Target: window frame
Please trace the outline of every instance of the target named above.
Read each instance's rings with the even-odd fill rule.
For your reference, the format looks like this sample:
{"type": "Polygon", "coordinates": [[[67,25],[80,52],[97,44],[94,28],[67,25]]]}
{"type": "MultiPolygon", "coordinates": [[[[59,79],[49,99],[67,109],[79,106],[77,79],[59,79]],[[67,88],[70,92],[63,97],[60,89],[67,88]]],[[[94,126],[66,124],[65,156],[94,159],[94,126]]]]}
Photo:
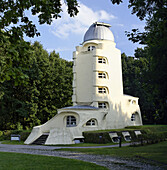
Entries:
{"type": "Polygon", "coordinates": [[[98,102],[98,108],[105,109],[109,108],[108,107],[108,106],[107,102],[98,102]]]}
{"type": "Polygon", "coordinates": [[[103,57],[98,57],[98,63],[103,64],[107,64],[107,59],[103,57]]]}
{"type": "Polygon", "coordinates": [[[107,76],[106,72],[98,72],[98,78],[102,79],[106,79],[107,77],[107,76]]]}
{"type": "Polygon", "coordinates": [[[97,123],[96,119],[91,119],[87,121],[85,125],[88,126],[96,126],[97,124],[97,123]]]}
{"type": "Polygon", "coordinates": [[[98,93],[101,94],[107,94],[107,88],[105,87],[98,87],[98,93]]]}
{"type": "Polygon", "coordinates": [[[135,117],[136,117],[134,113],[131,115],[131,121],[135,121],[135,117]]]}
{"type": "Polygon", "coordinates": [[[96,49],[96,47],[94,46],[88,46],[87,51],[92,51],[96,49]]]}
{"type": "Polygon", "coordinates": [[[66,127],[73,127],[77,126],[77,121],[75,120],[77,120],[75,116],[71,115],[70,115],[66,117],[66,127]]]}

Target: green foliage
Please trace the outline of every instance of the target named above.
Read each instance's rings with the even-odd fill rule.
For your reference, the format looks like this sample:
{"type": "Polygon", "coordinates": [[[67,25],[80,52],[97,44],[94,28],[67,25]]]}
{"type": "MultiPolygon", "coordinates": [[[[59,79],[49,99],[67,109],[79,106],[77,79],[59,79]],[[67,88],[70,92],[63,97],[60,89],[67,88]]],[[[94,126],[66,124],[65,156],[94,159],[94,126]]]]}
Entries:
{"type": "MultiPolygon", "coordinates": [[[[140,83],[141,90],[139,95],[138,95],[141,99],[141,106],[144,119],[144,122],[151,123],[161,123],[166,124],[167,120],[167,76],[166,72],[167,58],[167,45],[166,47],[167,41],[167,0],[151,0],[153,1],[147,0],[143,1],[139,0],[129,1],[129,8],[132,8],[132,14],[136,14],[139,19],[141,20],[145,19],[146,21],[145,31],[141,32],[136,28],[132,29],[132,32],[126,32],[127,37],[133,42],[138,42],[146,47],[142,52],[136,52],[135,57],[139,59],[138,57],[142,58],[147,61],[148,65],[148,69],[144,72],[142,71],[141,77],[144,78],[144,83],[140,83]]],[[[114,5],[115,3],[119,4],[123,2],[123,0],[110,0],[114,5]]],[[[136,82],[138,82],[139,77],[136,82]]],[[[137,88],[140,87],[136,85],[137,88]]]]}
{"type": "MultiPolygon", "coordinates": [[[[91,132],[84,132],[84,142],[87,143],[94,143],[101,144],[112,143],[112,141],[109,135],[109,134],[111,131],[110,129],[110,131],[98,132],[99,131],[91,132]]],[[[113,129],[112,132],[116,132],[118,136],[120,136],[121,137],[123,142],[125,142],[124,138],[122,134],[123,133],[121,132],[125,130],[119,130],[115,131],[113,129]]],[[[128,132],[129,132],[132,139],[132,140],[136,140],[136,136],[134,132],[134,130],[128,130],[128,132]]]]}
{"type": "MultiPolygon", "coordinates": [[[[129,3],[128,7],[131,8],[132,8],[132,14],[136,14],[136,16],[140,18],[142,20],[146,17],[154,15],[159,9],[164,9],[166,7],[167,3],[167,1],[165,0],[147,0],[143,1],[139,0],[130,0],[129,3]]],[[[123,0],[112,0],[110,1],[114,4],[119,4],[123,2],[123,0]]]]}
{"type": "Polygon", "coordinates": [[[20,139],[21,141],[25,141],[29,135],[31,131],[19,130],[6,130],[4,131],[0,131],[0,139],[1,141],[5,140],[9,140],[9,142],[11,138],[11,134],[13,134],[20,135],[20,139]]]}
{"type": "Polygon", "coordinates": [[[31,132],[29,131],[22,131],[18,134],[20,134],[20,139],[21,141],[25,141],[27,139],[31,132]]]}
{"type": "MultiPolygon", "coordinates": [[[[32,37],[34,37],[34,35],[39,35],[41,34],[37,31],[36,26],[29,18],[29,17],[26,13],[27,9],[28,10],[30,11],[32,15],[34,15],[38,16],[38,20],[39,24],[51,24],[53,20],[61,17],[60,13],[62,10],[62,4],[60,0],[55,0],[57,1],[51,0],[44,0],[46,1],[37,0],[33,1],[21,0],[14,1],[14,0],[7,1],[5,0],[1,0],[0,3],[0,30],[3,29],[9,30],[7,31],[11,33],[15,36],[16,35],[20,37],[22,37],[24,32],[27,36],[32,37]]],[[[72,17],[78,14],[78,4],[76,0],[66,0],[65,3],[67,5],[68,9],[68,14],[72,17]]]]}
{"type": "Polygon", "coordinates": [[[103,143],[103,144],[107,143],[111,143],[112,141],[109,135],[110,132],[116,132],[118,136],[121,136],[123,142],[125,142],[124,138],[122,134],[123,131],[128,131],[130,134],[132,140],[132,144],[133,146],[136,145],[134,142],[141,142],[141,139],[149,144],[150,143],[157,143],[161,141],[164,141],[167,137],[167,126],[165,125],[147,125],[143,126],[134,126],[128,127],[124,129],[113,129],[100,131],[84,132],[85,143],[103,143]],[[136,135],[134,131],[136,130],[140,130],[142,134],[137,136],[136,135]]]}
{"type": "Polygon", "coordinates": [[[165,140],[166,136],[165,137],[165,133],[161,132],[162,133],[158,133],[152,132],[153,133],[149,133],[142,135],[143,140],[147,142],[147,144],[152,143],[150,144],[157,143],[158,143],[165,140]]]}
{"type": "MultiPolygon", "coordinates": [[[[130,57],[126,56],[123,52],[122,57],[123,81],[124,89],[124,93],[130,95],[139,97],[139,102],[141,110],[143,120],[144,124],[161,123],[165,123],[166,119],[165,108],[165,103],[163,103],[162,96],[159,95],[160,90],[155,84],[154,80],[152,79],[153,75],[152,64],[152,59],[149,54],[149,49],[150,48],[146,47],[143,49],[139,48],[135,50],[135,57],[130,57]]],[[[165,90],[163,94],[165,98],[165,90]]],[[[165,84],[165,80],[164,83],[162,84],[165,84]]]]}
{"type": "MultiPolygon", "coordinates": [[[[49,54],[43,49],[42,45],[36,42],[32,45],[28,43],[24,42],[24,40],[20,40],[18,49],[17,44],[18,41],[10,46],[6,47],[5,53],[1,57],[5,60],[0,60],[0,69],[5,71],[1,71],[1,78],[0,89],[1,93],[0,104],[0,116],[1,120],[0,125],[0,129],[17,129],[19,130],[32,128],[33,126],[38,125],[45,122],[51,118],[57,113],[57,109],[60,108],[71,105],[72,87],[72,62],[69,62],[60,58],[58,53],[53,52],[49,54]],[[17,53],[12,52],[10,57],[6,51],[13,47],[17,53]],[[8,65],[8,57],[10,61],[8,65]],[[12,74],[10,74],[10,70],[12,70],[12,74]],[[20,72],[18,74],[18,68],[20,72]],[[27,45],[25,48],[25,44],[27,45]],[[8,77],[4,76],[8,75],[8,77]]],[[[5,42],[8,44],[8,38],[7,40],[1,44],[5,47],[5,42]]]]}
{"type": "Polygon", "coordinates": [[[103,143],[103,144],[107,143],[111,143],[112,142],[110,136],[109,137],[109,133],[105,132],[101,133],[96,132],[98,133],[86,132],[84,132],[84,142],[87,143],[99,143],[97,144],[103,143]]]}

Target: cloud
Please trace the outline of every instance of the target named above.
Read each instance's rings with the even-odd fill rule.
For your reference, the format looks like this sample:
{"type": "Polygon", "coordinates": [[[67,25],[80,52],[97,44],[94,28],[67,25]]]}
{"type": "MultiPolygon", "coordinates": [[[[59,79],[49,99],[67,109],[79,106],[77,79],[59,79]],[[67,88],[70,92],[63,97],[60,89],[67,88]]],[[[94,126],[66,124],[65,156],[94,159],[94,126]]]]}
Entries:
{"type": "Polygon", "coordinates": [[[67,8],[63,3],[62,7],[63,11],[61,14],[61,18],[59,19],[55,19],[53,22],[53,23],[50,28],[50,32],[51,32],[56,36],[60,38],[66,38],[71,34],[78,34],[83,35],[84,33],[93,22],[100,21],[109,21],[116,18],[114,15],[110,14],[103,10],[95,11],[92,10],[92,9],[81,3],[79,3],[79,12],[77,16],[72,18],[71,18],[67,12],[67,8]]]}

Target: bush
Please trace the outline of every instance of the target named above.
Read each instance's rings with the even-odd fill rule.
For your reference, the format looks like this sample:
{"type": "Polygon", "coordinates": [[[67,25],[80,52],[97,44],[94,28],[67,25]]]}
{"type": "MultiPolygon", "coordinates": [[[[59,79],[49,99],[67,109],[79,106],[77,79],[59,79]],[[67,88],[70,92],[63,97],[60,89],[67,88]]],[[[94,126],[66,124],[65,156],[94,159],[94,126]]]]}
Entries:
{"type": "Polygon", "coordinates": [[[21,130],[14,130],[13,129],[12,134],[19,134],[23,131],[21,130]]]}
{"type": "Polygon", "coordinates": [[[85,143],[94,143],[103,144],[112,142],[108,132],[97,133],[89,132],[84,132],[83,137],[84,135],[85,141],[85,143]]]}
{"type": "Polygon", "coordinates": [[[16,134],[20,135],[20,139],[21,141],[25,141],[29,135],[30,133],[30,131],[16,130],[7,130],[3,131],[0,131],[0,141],[5,140],[10,140],[11,138],[11,134],[16,134]]]}
{"type": "Polygon", "coordinates": [[[3,133],[3,140],[10,140],[10,136],[12,133],[12,131],[10,130],[5,130],[3,133]]]}
{"type": "Polygon", "coordinates": [[[0,141],[4,140],[3,137],[3,131],[0,131],[0,141]]]}
{"type": "Polygon", "coordinates": [[[3,134],[3,131],[0,131],[0,136],[4,135],[3,134]]]}
{"type": "Polygon", "coordinates": [[[157,143],[165,140],[165,133],[161,132],[162,133],[157,133],[151,132],[153,133],[144,134],[143,136],[143,140],[147,142],[149,144],[157,143]]]}
{"type": "Polygon", "coordinates": [[[31,132],[23,131],[20,133],[21,139],[21,141],[25,141],[31,132]]]}

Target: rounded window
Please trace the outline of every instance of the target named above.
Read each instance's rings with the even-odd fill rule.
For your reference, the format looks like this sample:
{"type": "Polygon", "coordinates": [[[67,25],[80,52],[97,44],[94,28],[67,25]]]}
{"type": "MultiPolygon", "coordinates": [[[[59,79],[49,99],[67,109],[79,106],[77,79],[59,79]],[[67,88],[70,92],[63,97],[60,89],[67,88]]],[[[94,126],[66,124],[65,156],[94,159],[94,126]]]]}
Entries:
{"type": "Polygon", "coordinates": [[[98,78],[105,79],[107,78],[107,73],[105,72],[98,72],[98,78]]]}
{"type": "Polygon", "coordinates": [[[67,116],[66,121],[66,126],[68,127],[72,127],[76,126],[76,117],[74,116],[67,116]]]}
{"type": "Polygon", "coordinates": [[[90,120],[86,122],[86,126],[96,126],[97,124],[97,123],[96,119],[90,119],[90,120]]]}
{"type": "Polygon", "coordinates": [[[102,56],[98,56],[98,63],[103,64],[107,64],[108,63],[107,58],[102,56]]]}
{"type": "Polygon", "coordinates": [[[108,88],[106,87],[98,87],[98,93],[101,94],[105,94],[109,93],[108,88]]]}

